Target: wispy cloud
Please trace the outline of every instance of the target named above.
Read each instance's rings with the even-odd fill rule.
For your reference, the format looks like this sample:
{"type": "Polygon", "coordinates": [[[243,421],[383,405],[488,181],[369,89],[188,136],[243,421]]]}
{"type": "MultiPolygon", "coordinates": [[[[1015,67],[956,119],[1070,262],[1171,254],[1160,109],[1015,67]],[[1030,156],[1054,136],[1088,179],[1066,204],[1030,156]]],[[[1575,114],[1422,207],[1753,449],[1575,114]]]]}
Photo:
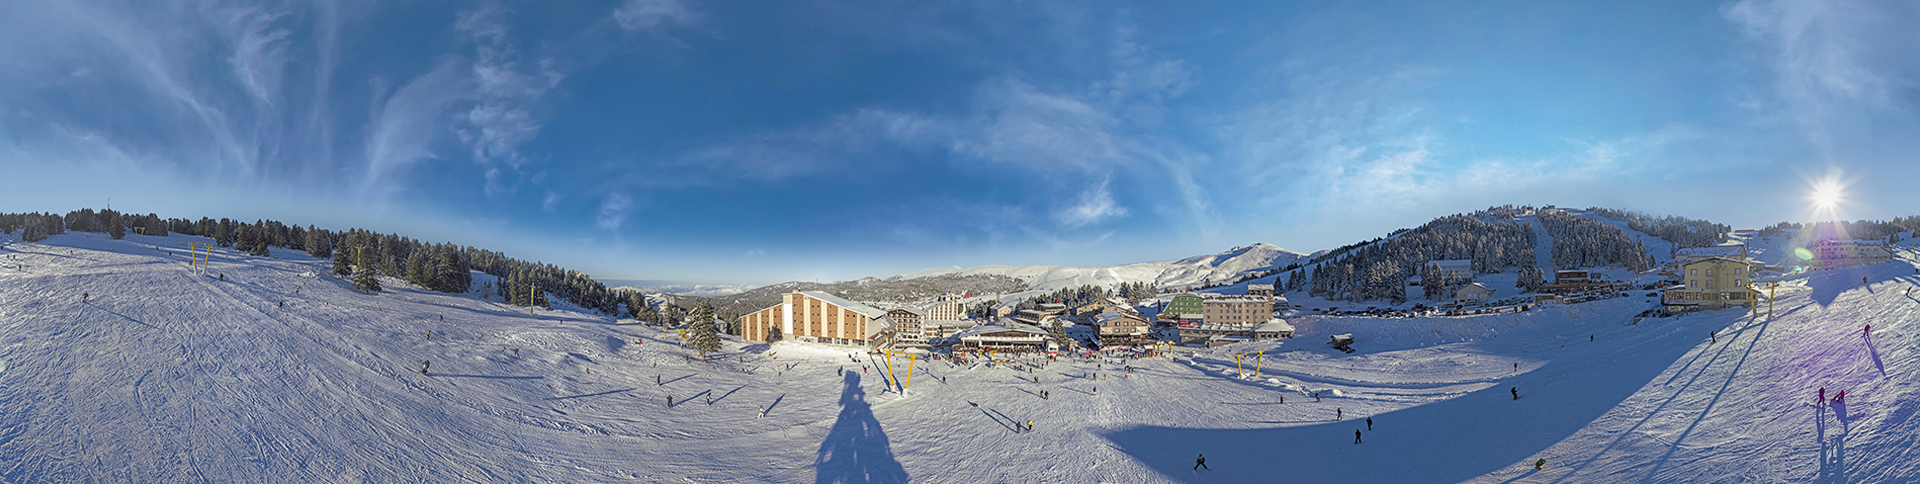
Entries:
{"type": "Polygon", "coordinates": [[[629,211],[633,205],[631,199],[622,194],[617,193],[607,196],[600,206],[596,216],[596,225],[602,229],[614,232],[618,232],[623,225],[629,211]]]}
{"type": "Polygon", "coordinates": [[[1721,12],[1743,32],[1748,52],[1773,74],[1773,95],[1763,98],[1770,102],[1748,99],[1745,104],[1797,124],[1807,138],[1830,156],[1842,137],[1861,137],[1875,121],[1910,119],[1917,107],[1910,93],[1920,75],[1920,61],[1911,54],[1920,36],[1911,26],[1920,12],[1911,2],[1895,1],[1831,2],[1796,0],[1744,0],[1727,5],[1721,12]]]}
{"type": "MultiPolygon", "coordinates": [[[[503,166],[510,171],[518,171],[526,161],[519,151],[520,146],[535,138],[544,124],[534,111],[546,94],[560,84],[565,77],[548,58],[528,63],[510,40],[506,19],[511,12],[496,4],[488,4],[459,14],[455,26],[474,47],[474,57],[469,68],[474,87],[475,104],[459,115],[461,126],[455,131],[471,152],[473,161],[494,170],[503,166]]],[[[499,171],[490,171],[492,181],[485,186],[487,193],[496,195],[511,193],[513,185],[498,183],[499,171]]]]}
{"type": "Polygon", "coordinates": [[[680,0],[627,0],[613,14],[615,21],[624,29],[637,31],[654,29],[668,25],[688,22],[693,18],[693,14],[680,0]]]}
{"type": "Polygon", "coordinates": [[[433,142],[448,109],[456,103],[470,96],[472,80],[462,74],[460,66],[453,62],[444,62],[431,71],[411,80],[379,104],[377,114],[367,128],[365,151],[366,168],[361,186],[362,192],[378,197],[389,197],[406,185],[407,169],[416,163],[434,158],[433,142]]]}

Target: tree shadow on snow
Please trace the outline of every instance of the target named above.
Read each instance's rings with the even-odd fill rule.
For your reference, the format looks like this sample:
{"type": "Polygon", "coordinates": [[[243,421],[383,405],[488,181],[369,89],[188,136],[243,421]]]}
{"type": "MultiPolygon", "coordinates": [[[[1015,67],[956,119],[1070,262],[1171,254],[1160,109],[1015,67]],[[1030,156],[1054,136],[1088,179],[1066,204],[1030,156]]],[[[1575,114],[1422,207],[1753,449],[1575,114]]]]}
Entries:
{"type": "Polygon", "coordinates": [[[860,386],[860,374],[849,373],[844,376],[843,394],[840,402],[842,408],[837,420],[820,446],[815,464],[817,484],[832,483],[905,483],[909,477],[900,463],[894,458],[888,438],[864,398],[864,392],[860,386]]]}

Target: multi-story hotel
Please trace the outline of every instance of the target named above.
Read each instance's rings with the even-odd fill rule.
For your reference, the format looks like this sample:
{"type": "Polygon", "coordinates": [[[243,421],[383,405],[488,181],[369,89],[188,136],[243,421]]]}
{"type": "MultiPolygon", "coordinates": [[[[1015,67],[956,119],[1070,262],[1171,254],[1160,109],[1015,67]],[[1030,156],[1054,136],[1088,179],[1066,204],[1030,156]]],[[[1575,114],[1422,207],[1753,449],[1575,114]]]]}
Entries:
{"type": "Polygon", "coordinates": [[[1874,264],[1890,261],[1892,253],[1883,242],[1867,240],[1822,240],[1816,244],[1813,251],[1814,257],[1810,268],[1817,270],[1857,265],[1874,264]]]}
{"type": "Polygon", "coordinates": [[[834,344],[861,345],[875,344],[876,337],[893,335],[882,333],[893,326],[892,320],[886,317],[887,311],[818,291],[799,291],[784,295],[781,303],[741,317],[744,339],[766,343],[772,335],[777,333],[781,338],[834,344]]]}
{"type": "Polygon", "coordinates": [[[1249,327],[1265,322],[1273,317],[1272,312],[1273,306],[1271,301],[1264,297],[1225,297],[1203,300],[1203,322],[1210,325],[1242,326],[1249,327]]]}

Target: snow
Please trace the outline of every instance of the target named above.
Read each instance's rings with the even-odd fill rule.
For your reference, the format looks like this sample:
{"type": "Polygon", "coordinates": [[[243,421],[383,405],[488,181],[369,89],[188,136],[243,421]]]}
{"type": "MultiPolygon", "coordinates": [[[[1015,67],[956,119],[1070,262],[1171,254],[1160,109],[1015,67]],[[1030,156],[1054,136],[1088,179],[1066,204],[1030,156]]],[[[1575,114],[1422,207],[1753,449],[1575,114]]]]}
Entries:
{"type": "Polygon", "coordinates": [[[1251,273],[1283,266],[1308,257],[1264,242],[1249,246],[1237,247],[1221,253],[1191,257],[1174,261],[1147,262],[1112,266],[1000,265],[986,265],[969,268],[951,267],[925,269],[898,275],[903,279],[948,274],[968,275],[993,274],[1013,277],[1028,281],[1030,294],[1088,285],[1112,288],[1121,283],[1136,282],[1150,282],[1160,287],[1197,286],[1206,281],[1224,282],[1251,273]]]}
{"type": "Polygon", "coordinates": [[[1912,482],[1920,478],[1919,296],[1915,249],[1902,245],[1891,263],[1801,274],[1780,284],[1772,318],[1735,309],[1637,322],[1646,299],[1620,298],[1513,313],[1431,318],[1291,317],[1299,337],[1190,350],[1169,358],[1095,361],[1007,364],[919,360],[905,395],[888,388],[884,360],[853,348],[790,342],[762,345],[729,339],[715,360],[689,361],[671,333],[625,320],[566,310],[536,312],[384,280],[387,291],[365,296],[329,274],[325,262],[277,249],[278,259],[251,258],[221,248],[204,274],[187,268],[184,242],[202,238],[64,234],[36,243],[18,243],[17,234],[0,243],[0,463],[0,482],[274,482],[293,481],[668,482],[1912,482]],[[1265,350],[1257,375],[1241,380],[1232,355],[1265,350]],[[1843,404],[1811,406],[1821,387],[1849,394],[1843,404]],[[1330,334],[1354,334],[1353,355],[1326,346],[1330,334]],[[1189,469],[1203,452],[1212,471],[1189,469]],[[1014,432],[1031,419],[1035,432],[1014,432]]]}

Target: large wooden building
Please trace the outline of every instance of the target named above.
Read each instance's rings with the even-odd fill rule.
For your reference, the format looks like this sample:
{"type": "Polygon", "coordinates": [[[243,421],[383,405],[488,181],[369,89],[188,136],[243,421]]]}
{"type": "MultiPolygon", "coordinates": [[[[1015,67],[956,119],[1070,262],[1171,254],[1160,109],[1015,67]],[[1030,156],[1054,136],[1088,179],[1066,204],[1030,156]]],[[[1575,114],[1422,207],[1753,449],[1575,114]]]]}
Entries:
{"type": "Polygon", "coordinates": [[[891,342],[893,321],[887,317],[887,311],[818,291],[799,291],[783,295],[781,303],[741,317],[743,339],[768,343],[776,333],[780,339],[862,346],[891,342]]]}

